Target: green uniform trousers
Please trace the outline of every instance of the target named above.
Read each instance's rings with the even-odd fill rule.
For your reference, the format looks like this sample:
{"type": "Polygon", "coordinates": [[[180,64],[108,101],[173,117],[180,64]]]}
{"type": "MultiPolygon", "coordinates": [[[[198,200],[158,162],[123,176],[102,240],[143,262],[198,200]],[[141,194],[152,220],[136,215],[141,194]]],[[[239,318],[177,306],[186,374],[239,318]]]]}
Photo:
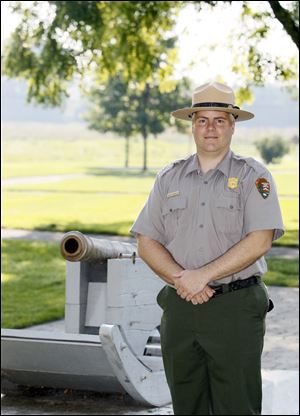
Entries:
{"type": "Polygon", "coordinates": [[[261,359],[265,329],[265,318],[268,307],[268,294],[265,286],[260,280],[258,284],[232,292],[220,295],[203,304],[195,305],[182,299],[173,288],[166,286],[160,291],[156,300],[163,310],[161,322],[161,345],[165,372],[172,399],[174,415],[260,415],[262,398],[261,359]]]}

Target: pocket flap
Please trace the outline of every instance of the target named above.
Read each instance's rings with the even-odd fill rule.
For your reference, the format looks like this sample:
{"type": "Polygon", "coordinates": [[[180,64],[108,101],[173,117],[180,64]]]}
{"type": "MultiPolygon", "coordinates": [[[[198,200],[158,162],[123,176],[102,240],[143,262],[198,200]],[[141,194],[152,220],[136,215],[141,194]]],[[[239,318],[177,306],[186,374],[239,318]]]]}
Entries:
{"type": "Polygon", "coordinates": [[[162,214],[165,215],[179,209],[185,209],[187,205],[187,198],[183,196],[175,196],[168,199],[167,200],[164,205],[162,209],[162,214]]]}
{"type": "Polygon", "coordinates": [[[240,204],[240,199],[238,198],[227,198],[221,197],[217,199],[217,204],[215,205],[219,208],[224,208],[231,211],[239,210],[241,209],[240,204]]]}

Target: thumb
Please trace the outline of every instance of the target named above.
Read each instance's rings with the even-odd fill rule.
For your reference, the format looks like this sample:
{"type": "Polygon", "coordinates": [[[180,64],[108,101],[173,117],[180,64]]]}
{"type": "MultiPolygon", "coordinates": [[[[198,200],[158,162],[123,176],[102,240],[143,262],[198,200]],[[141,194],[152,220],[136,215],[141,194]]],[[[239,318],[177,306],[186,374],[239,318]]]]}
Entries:
{"type": "Polygon", "coordinates": [[[180,278],[182,276],[182,272],[178,272],[178,273],[173,274],[173,278],[174,277],[180,278]]]}

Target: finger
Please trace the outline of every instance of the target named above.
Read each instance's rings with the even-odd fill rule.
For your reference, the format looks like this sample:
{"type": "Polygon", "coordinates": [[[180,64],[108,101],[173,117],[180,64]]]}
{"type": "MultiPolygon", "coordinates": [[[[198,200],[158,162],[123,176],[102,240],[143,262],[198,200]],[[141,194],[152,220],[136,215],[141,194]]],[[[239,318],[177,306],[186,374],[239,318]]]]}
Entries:
{"type": "Polygon", "coordinates": [[[204,293],[201,294],[201,295],[203,302],[207,302],[210,298],[204,293]]]}
{"type": "Polygon", "coordinates": [[[209,288],[206,290],[207,297],[208,295],[210,298],[214,295],[215,291],[213,289],[209,288]]]}
{"type": "Polygon", "coordinates": [[[185,292],[182,288],[178,288],[177,290],[177,294],[182,297],[185,293],[185,292]]]}
{"type": "Polygon", "coordinates": [[[195,295],[192,299],[192,303],[195,305],[198,304],[202,304],[203,302],[203,300],[201,296],[199,295],[201,294],[199,294],[195,295]]]}

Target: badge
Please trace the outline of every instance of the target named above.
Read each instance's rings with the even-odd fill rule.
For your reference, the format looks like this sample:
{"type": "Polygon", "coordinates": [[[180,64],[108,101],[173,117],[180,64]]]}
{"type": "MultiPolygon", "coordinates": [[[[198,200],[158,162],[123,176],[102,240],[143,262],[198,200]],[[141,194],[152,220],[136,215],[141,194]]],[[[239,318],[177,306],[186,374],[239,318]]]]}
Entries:
{"type": "Polygon", "coordinates": [[[230,189],[234,189],[237,188],[238,184],[238,181],[239,179],[235,177],[230,177],[232,178],[228,178],[228,186],[230,189]]]}
{"type": "Polygon", "coordinates": [[[269,195],[270,191],[270,184],[267,179],[263,178],[258,178],[255,183],[257,188],[259,192],[265,200],[269,195]]]}

